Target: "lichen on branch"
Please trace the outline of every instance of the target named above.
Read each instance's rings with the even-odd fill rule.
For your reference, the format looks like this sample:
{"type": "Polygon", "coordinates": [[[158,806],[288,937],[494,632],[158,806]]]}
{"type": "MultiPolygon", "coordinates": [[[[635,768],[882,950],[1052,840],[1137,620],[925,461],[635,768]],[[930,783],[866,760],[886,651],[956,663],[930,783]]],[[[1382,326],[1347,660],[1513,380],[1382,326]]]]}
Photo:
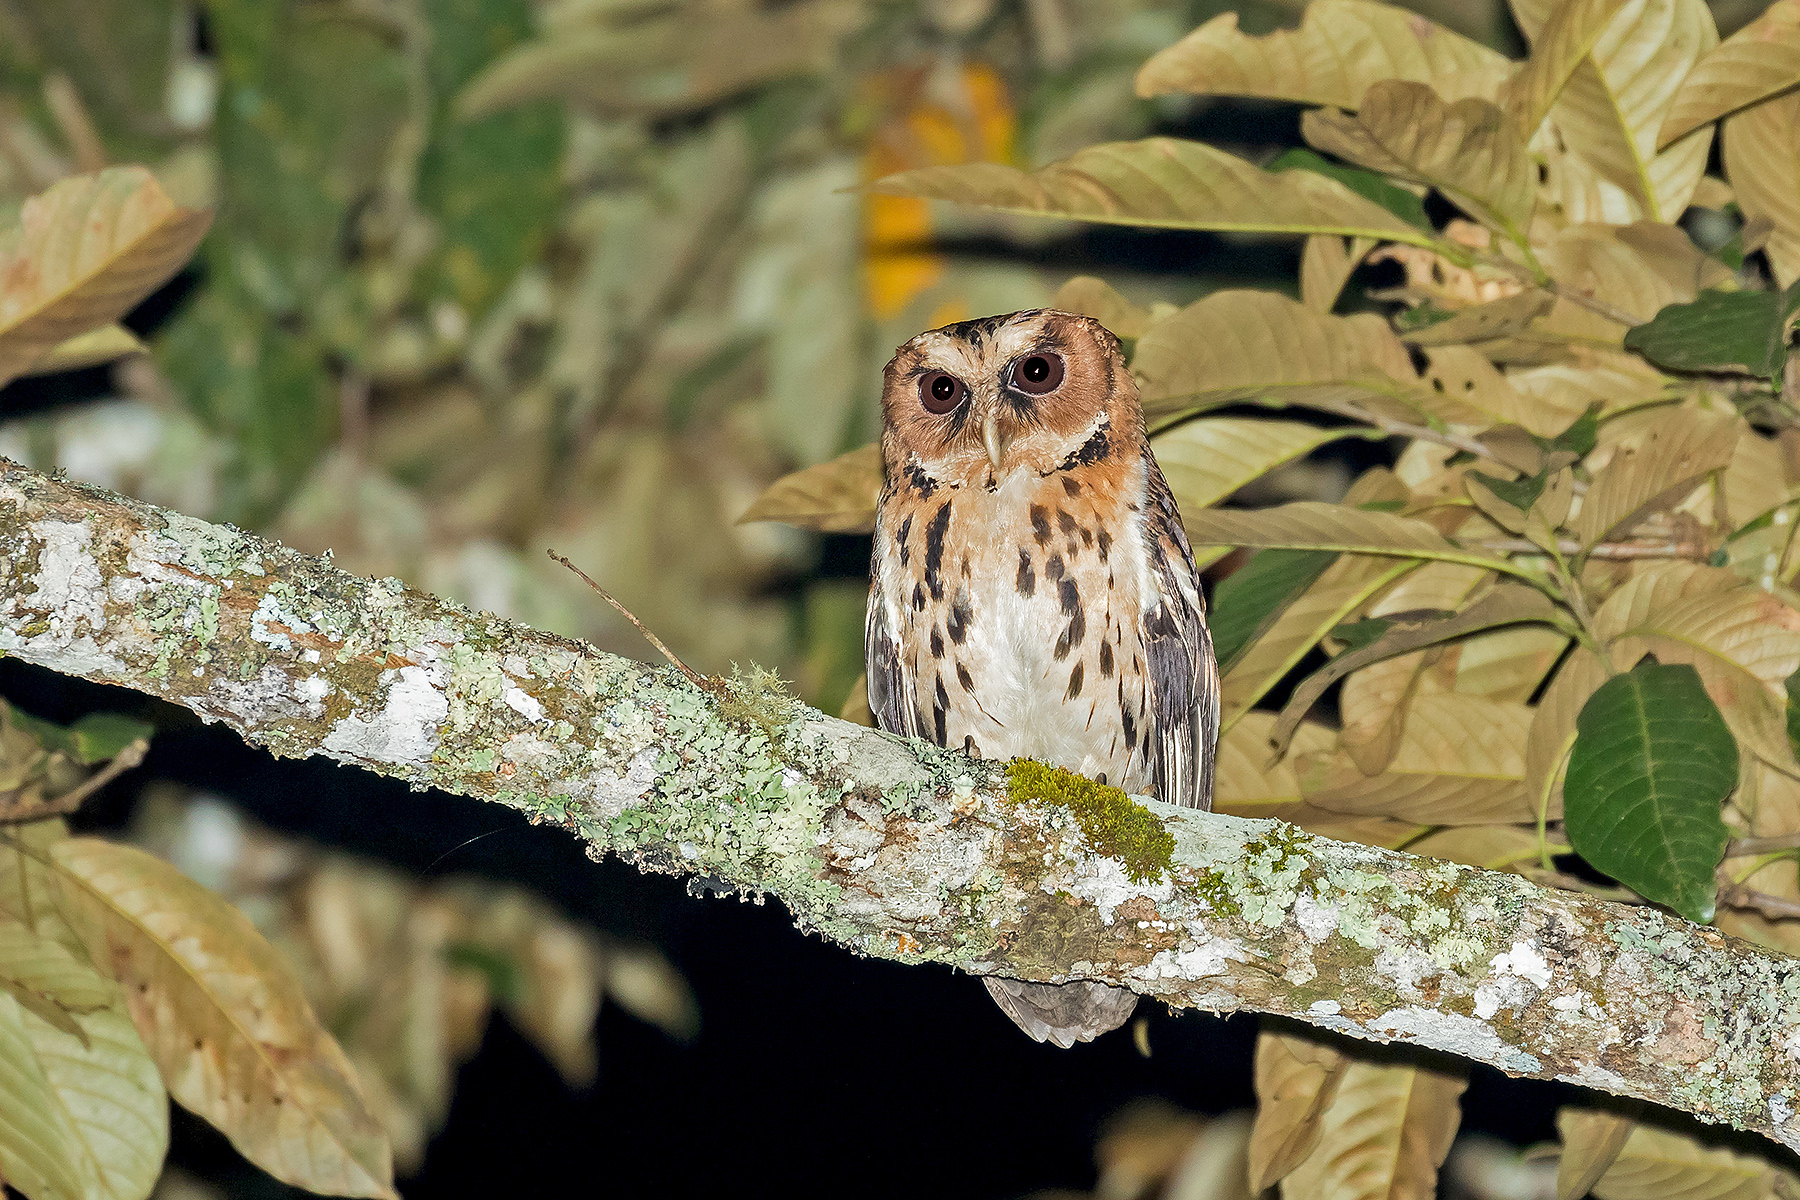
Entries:
{"type": "Polygon", "coordinates": [[[380,580],[358,578],[262,539],[9,465],[0,468],[0,650],[53,670],[129,687],[185,706],[282,756],[322,755],[427,786],[506,804],[650,870],[705,876],[716,884],[782,900],[802,927],[859,953],[1051,982],[1083,977],[1128,987],[1177,1007],[1273,1012],[1359,1037],[1416,1043],[1533,1077],[1560,1079],[1680,1108],[1800,1146],[1800,963],[1645,908],[1628,908],[1451,863],[1313,836],[1277,821],[1233,819],[1072,786],[1062,772],[984,762],[840,722],[776,694],[752,677],[699,688],[686,679],[380,580]]]}

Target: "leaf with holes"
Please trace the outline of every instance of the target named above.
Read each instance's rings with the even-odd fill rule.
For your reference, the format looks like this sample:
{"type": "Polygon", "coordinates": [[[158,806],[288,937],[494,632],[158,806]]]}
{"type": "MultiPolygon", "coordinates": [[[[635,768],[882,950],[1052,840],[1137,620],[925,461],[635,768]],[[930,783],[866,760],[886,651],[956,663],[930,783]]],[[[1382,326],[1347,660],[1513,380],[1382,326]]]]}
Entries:
{"type": "Polygon", "coordinates": [[[1710,921],[1714,911],[1714,873],[1729,834],[1720,816],[1720,804],[1738,780],[1738,753],[1736,741],[1692,666],[1645,663],[1600,685],[1581,710],[1564,786],[1564,817],[1571,844],[1592,865],[1649,898],[1697,922],[1710,921]]]}
{"type": "Polygon", "coordinates": [[[1236,13],[1222,13],[1150,59],[1137,74],[1136,91],[1141,98],[1169,92],[1263,97],[1351,109],[1358,105],[1371,84],[1391,77],[1430,84],[1448,98],[1493,95],[1512,65],[1496,52],[1402,8],[1363,0],[1321,0],[1306,7],[1301,27],[1256,37],[1240,33],[1236,13]]]}
{"type": "Polygon", "coordinates": [[[316,1191],[353,1196],[395,1197],[388,1140],[362,1099],[351,1063],[314,1014],[288,964],[238,910],[159,859],[130,847],[88,838],[69,838],[50,848],[60,905],[94,960],[121,982],[131,1017],[176,1100],[219,1128],[246,1157],[278,1179],[316,1191]]]}
{"type": "Polygon", "coordinates": [[[738,519],[739,524],[760,521],[773,521],[833,533],[867,533],[874,528],[876,504],[884,480],[880,446],[872,442],[824,463],[789,474],[771,484],[738,519]]]}

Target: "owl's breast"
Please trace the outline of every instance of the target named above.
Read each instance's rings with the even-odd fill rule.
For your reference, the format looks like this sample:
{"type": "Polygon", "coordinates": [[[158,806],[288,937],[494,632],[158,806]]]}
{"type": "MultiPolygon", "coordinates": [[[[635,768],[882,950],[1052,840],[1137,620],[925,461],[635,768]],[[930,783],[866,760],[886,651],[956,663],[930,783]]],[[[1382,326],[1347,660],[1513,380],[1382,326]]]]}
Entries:
{"type": "Polygon", "coordinates": [[[1151,787],[1145,744],[1146,709],[1142,617],[1152,583],[1132,489],[1090,483],[1067,471],[1043,476],[1025,470],[993,490],[966,488],[896,493],[885,500],[877,537],[875,602],[884,604],[899,655],[914,681],[920,728],[935,741],[991,758],[1030,756],[1142,793],[1151,787]]]}

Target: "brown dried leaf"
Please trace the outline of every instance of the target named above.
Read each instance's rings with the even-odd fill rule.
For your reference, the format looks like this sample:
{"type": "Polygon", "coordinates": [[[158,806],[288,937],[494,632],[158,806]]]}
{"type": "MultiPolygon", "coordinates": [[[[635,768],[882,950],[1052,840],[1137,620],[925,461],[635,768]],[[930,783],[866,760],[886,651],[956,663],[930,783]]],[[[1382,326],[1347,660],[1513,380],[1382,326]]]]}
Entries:
{"type": "Polygon", "coordinates": [[[176,272],[188,260],[210,223],[210,212],[176,207],[144,167],[120,167],[62,180],[24,204],[19,225],[0,240],[0,383],[16,378],[54,348],[98,326],[109,325],[176,272]]]}
{"type": "Polygon", "coordinates": [[[1281,1180],[1305,1160],[1321,1140],[1322,1120],[1351,1064],[1336,1048],[1301,1036],[1263,1031],[1258,1036],[1254,1062],[1254,1084],[1259,1104],[1249,1142],[1249,1179],[1251,1192],[1259,1194],[1281,1180]]]}
{"type": "Polygon", "coordinates": [[[1285,1200],[1313,1200],[1325,1196],[1362,1200],[1431,1200],[1436,1194],[1436,1173],[1450,1147],[1461,1119],[1459,1100],[1467,1079],[1424,1068],[1352,1061],[1323,1117],[1320,1139],[1310,1155],[1281,1182],[1285,1200]]]}
{"type": "Polygon", "coordinates": [[[778,521],[799,527],[835,533],[869,533],[874,527],[876,502],[883,484],[883,466],[880,445],[872,442],[824,463],[789,474],[770,485],[738,520],[739,524],[760,521],[778,521]]]}
{"type": "Polygon", "coordinates": [[[1522,701],[1530,699],[1567,646],[1570,638],[1555,630],[1535,626],[1500,630],[1467,639],[1457,645],[1452,690],[1465,694],[1486,696],[1492,699],[1522,701]]]}
{"type": "Polygon", "coordinates": [[[1523,244],[1536,201],[1536,172],[1515,126],[1497,105],[1471,96],[1448,104],[1427,84],[1386,79],[1371,86],[1354,114],[1325,108],[1305,113],[1302,120],[1303,134],[1311,145],[1377,172],[1431,186],[1463,210],[1514,241],[1523,244]]]}
{"type": "Polygon", "coordinates": [[[1658,146],[1665,146],[1702,125],[1800,85],[1800,1],[1776,0],[1758,17],[1702,57],[1684,79],[1659,133],[1658,146]]]}
{"type": "Polygon", "coordinates": [[[1361,0],[1322,0],[1307,7],[1300,28],[1252,38],[1239,32],[1236,13],[1223,13],[1151,58],[1137,74],[1136,93],[1144,98],[1167,92],[1253,96],[1354,109],[1372,84],[1390,78],[1429,84],[1450,100],[1495,94],[1511,66],[1499,53],[1398,7],[1361,0]]]}
{"type": "Polygon", "coordinates": [[[238,911],[161,860],[136,849],[85,837],[59,841],[51,850],[62,907],[94,959],[122,982],[131,1016],[176,1100],[219,1128],[245,1156],[279,1179],[317,1191],[343,1195],[395,1197],[388,1142],[358,1092],[354,1070],[335,1040],[320,1025],[287,964],[238,911]]]}

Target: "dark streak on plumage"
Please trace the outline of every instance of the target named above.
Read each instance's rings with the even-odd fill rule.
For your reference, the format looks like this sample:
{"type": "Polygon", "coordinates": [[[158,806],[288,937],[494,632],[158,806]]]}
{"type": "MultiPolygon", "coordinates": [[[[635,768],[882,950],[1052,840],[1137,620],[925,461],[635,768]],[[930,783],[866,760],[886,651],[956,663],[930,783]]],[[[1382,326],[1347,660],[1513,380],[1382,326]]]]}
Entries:
{"type": "Polygon", "coordinates": [[[1059,661],[1067,657],[1071,649],[1080,645],[1085,635],[1085,617],[1082,611],[1079,590],[1074,580],[1065,578],[1059,582],[1059,603],[1061,610],[1069,619],[1067,625],[1059,636],[1053,650],[1053,657],[1059,661]]]}
{"type": "Polygon", "coordinates": [[[1077,523],[1072,515],[1059,507],[1056,514],[1058,529],[1065,534],[1073,533],[1077,527],[1077,523]]]}
{"type": "Polygon", "coordinates": [[[1102,563],[1107,562],[1112,542],[1111,536],[1104,528],[1097,533],[1099,558],[1102,563]]]}
{"type": "Polygon", "coordinates": [[[972,616],[971,602],[966,588],[959,588],[951,604],[945,625],[952,642],[959,646],[963,644],[967,636],[968,626],[972,616]]]}
{"type": "Polygon", "coordinates": [[[964,691],[973,694],[974,686],[972,677],[966,666],[959,660],[956,664],[957,678],[964,691]]]}
{"type": "Polygon", "coordinates": [[[1114,662],[1113,653],[1110,641],[1103,641],[1099,651],[1099,666],[1103,678],[1111,678],[1114,670],[1114,662]]]}
{"type": "Polygon", "coordinates": [[[933,495],[938,486],[936,481],[916,462],[909,462],[905,468],[909,487],[916,492],[921,499],[927,499],[933,495]]]}
{"type": "Polygon", "coordinates": [[[1040,505],[1031,505],[1029,509],[1029,515],[1033,530],[1035,540],[1040,547],[1046,545],[1051,537],[1047,511],[1040,505]]]}
{"type": "Polygon", "coordinates": [[[916,612],[923,612],[925,605],[925,598],[923,585],[919,583],[915,583],[912,596],[912,603],[916,612]]]}
{"type": "Polygon", "coordinates": [[[1103,422],[1082,446],[1071,452],[1060,465],[1060,469],[1066,471],[1076,467],[1093,465],[1107,458],[1112,450],[1107,424],[1103,422]]]}
{"type": "Polygon", "coordinates": [[[1047,559],[1044,573],[1047,580],[1054,582],[1063,580],[1065,574],[1065,566],[1063,556],[1059,554],[1053,554],[1047,559]]]}
{"type": "Polygon", "coordinates": [[[1084,664],[1078,661],[1070,673],[1067,689],[1065,693],[1065,702],[1076,698],[1080,693],[1082,689],[1084,673],[1084,664]]]}
{"type": "Polygon", "coordinates": [[[896,541],[899,551],[899,559],[901,567],[904,568],[909,564],[910,550],[908,543],[913,518],[910,512],[900,526],[896,535],[896,541]]]}
{"type": "Polygon", "coordinates": [[[1073,476],[1064,474],[1061,478],[1062,485],[1067,495],[1072,498],[1080,495],[1081,485],[1073,476]]]}
{"type": "Polygon", "coordinates": [[[944,651],[944,644],[940,631],[934,626],[931,631],[929,641],[930,651],[934,659],[942,659],[944,651]]]}
{"type": "Polygon", "coordinates": [[[1015,583],[1016,590],[1019,595],[1029,598],[1035,594],[1035,571],[1029,551],[1021,546],[1019,550],[1019,563],[1015,583]]]}
{"type": "Polygon", "coordinates": [[[943,600],[943,585],[940,576],[945,537],[948,529],[951,512],[951,501],[946,500],[935,513],[925,532],[925,555],[924,566],[926,582],[933,600],[943,600]]]}

